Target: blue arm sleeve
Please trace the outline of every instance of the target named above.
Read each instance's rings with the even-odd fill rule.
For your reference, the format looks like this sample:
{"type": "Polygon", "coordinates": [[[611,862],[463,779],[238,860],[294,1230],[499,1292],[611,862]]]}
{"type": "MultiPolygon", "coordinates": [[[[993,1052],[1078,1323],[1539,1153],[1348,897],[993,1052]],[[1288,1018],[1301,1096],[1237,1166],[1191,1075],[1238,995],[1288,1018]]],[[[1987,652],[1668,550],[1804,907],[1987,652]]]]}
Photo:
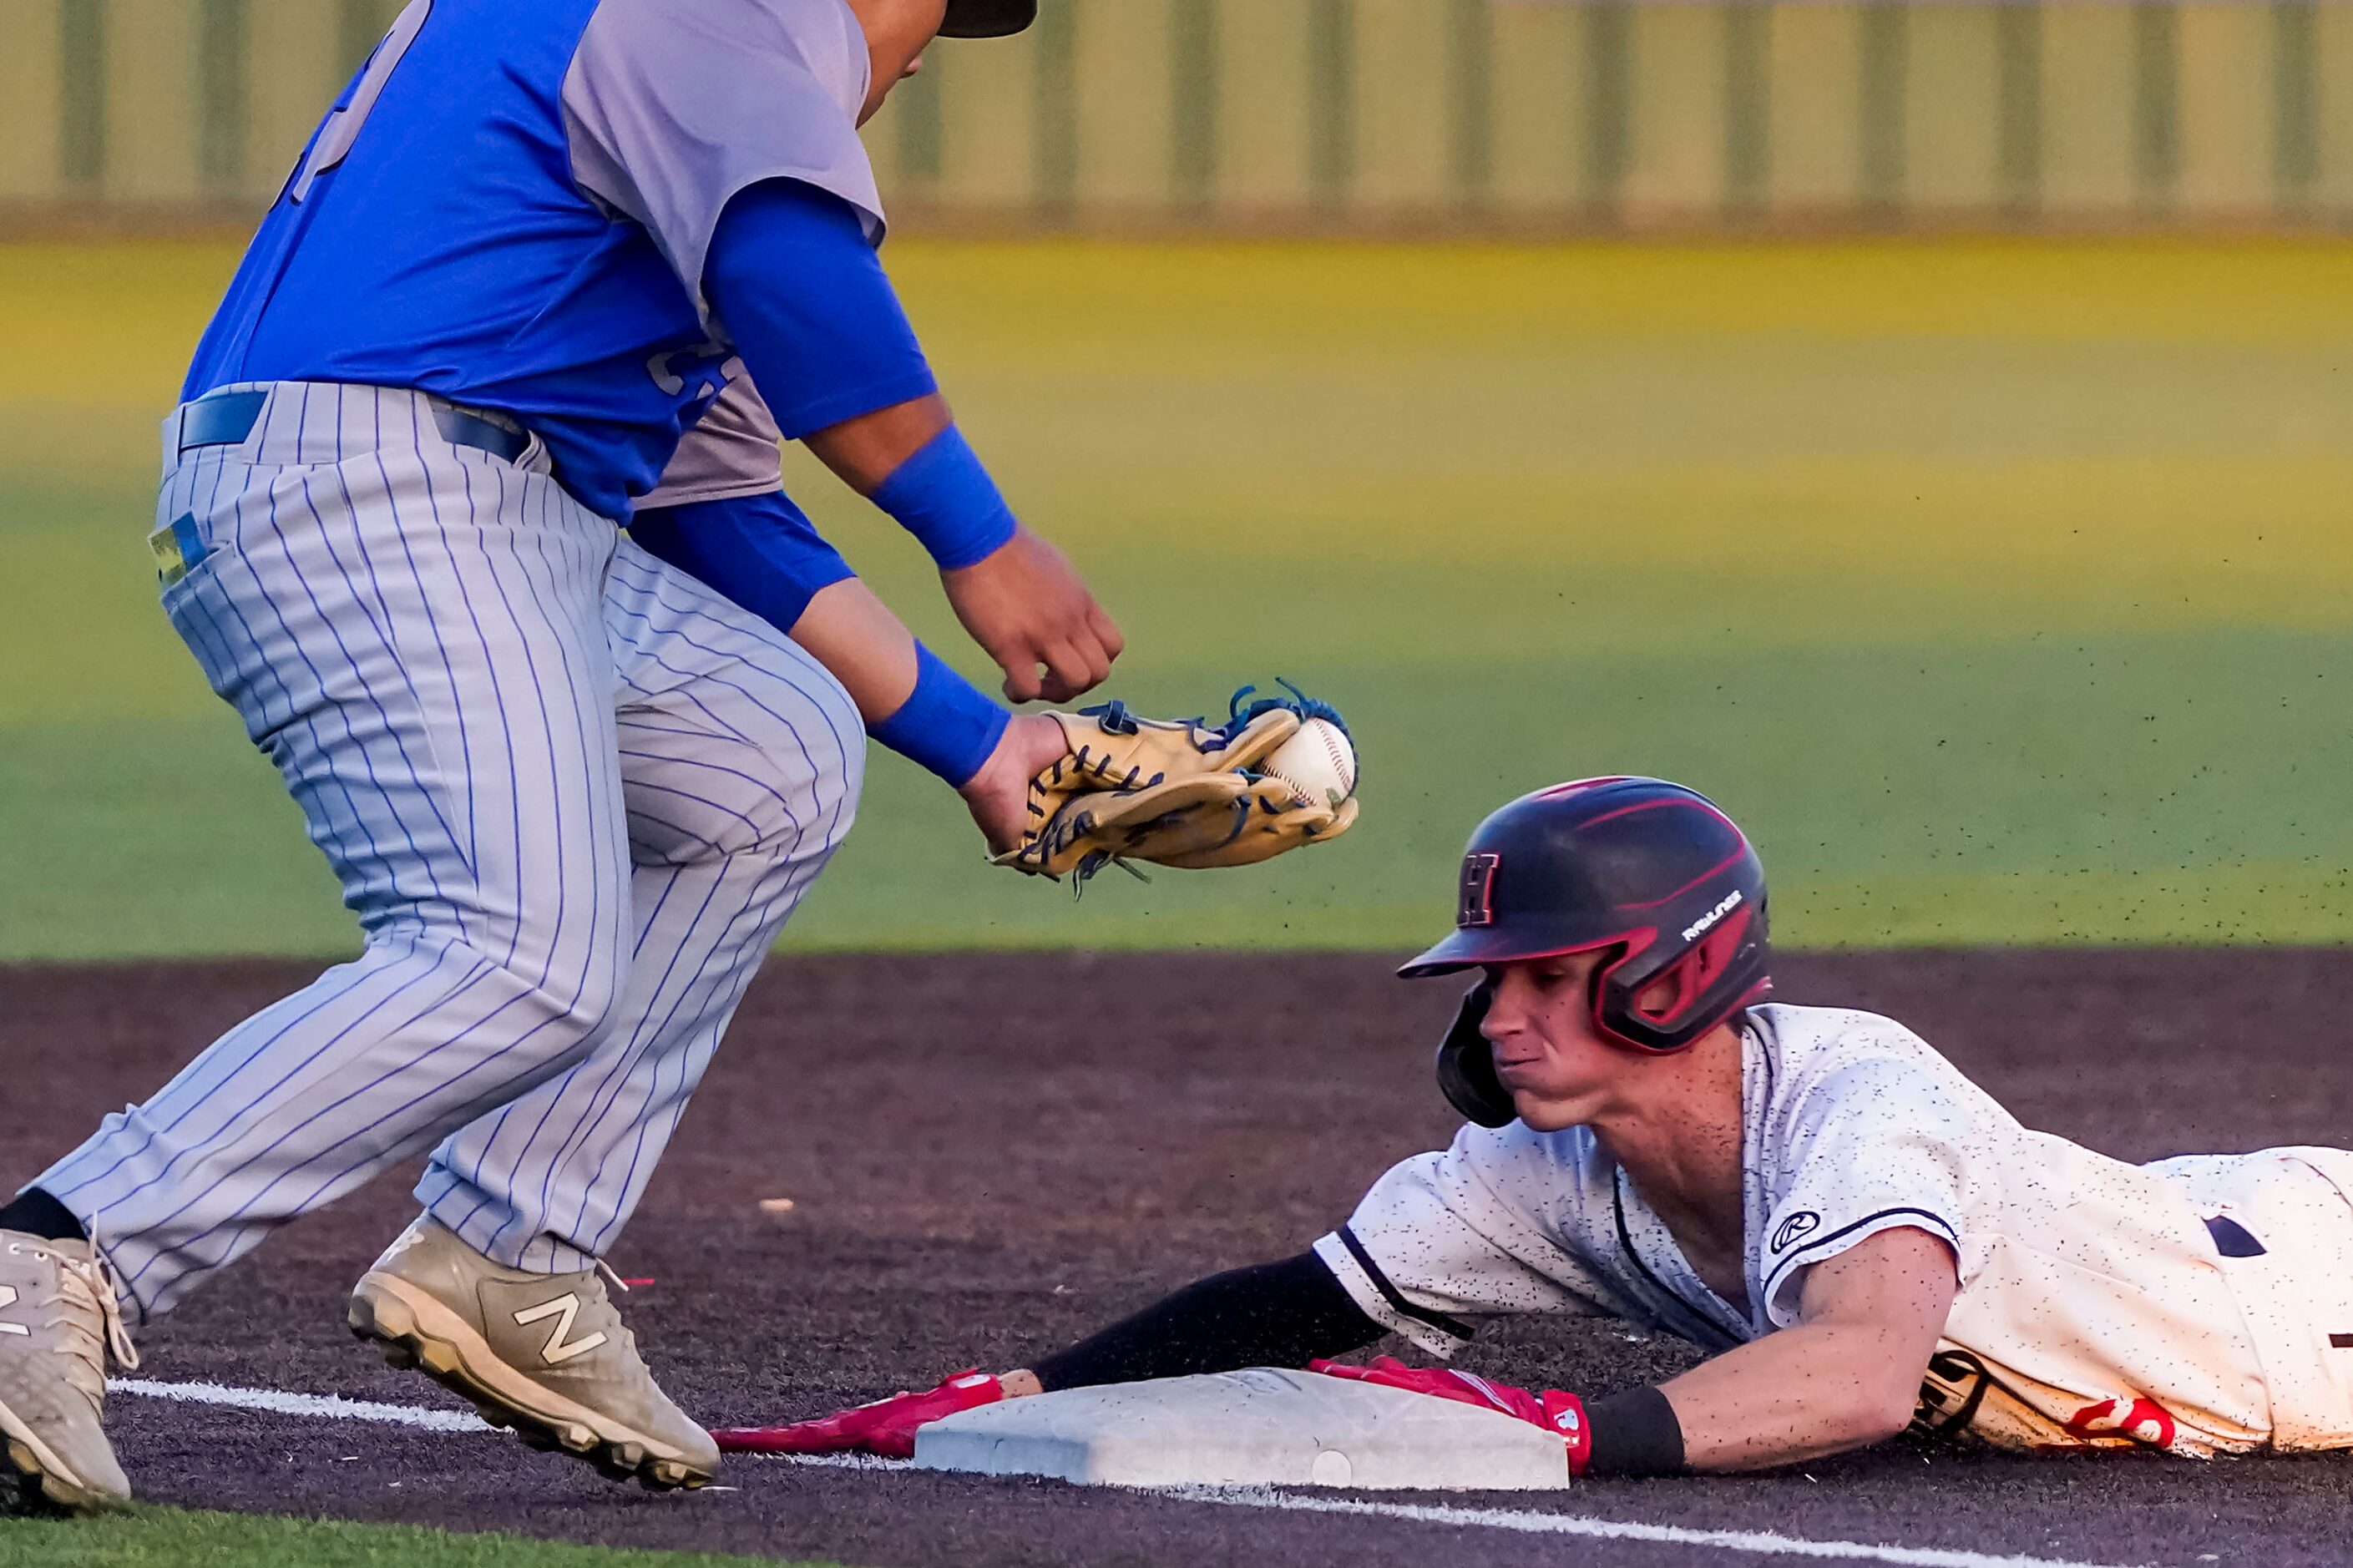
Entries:
{"type": "Polygon", "coordinates": [[[704,269],[703,289],[787,440],[937,391],[937,385],[906,316],[853,207],[843,200],[799,182],[778,179],[754,184],[730,198],[713,232],[704,269]]]}
{"type": "Polygon", "coordinates": [[[805,515],[782,491],[638,510],[629,526],[630,536],[649,552],[683,571],[788,634],[818,590],[854,574],[845,560],[818,534],[805,515]]]}

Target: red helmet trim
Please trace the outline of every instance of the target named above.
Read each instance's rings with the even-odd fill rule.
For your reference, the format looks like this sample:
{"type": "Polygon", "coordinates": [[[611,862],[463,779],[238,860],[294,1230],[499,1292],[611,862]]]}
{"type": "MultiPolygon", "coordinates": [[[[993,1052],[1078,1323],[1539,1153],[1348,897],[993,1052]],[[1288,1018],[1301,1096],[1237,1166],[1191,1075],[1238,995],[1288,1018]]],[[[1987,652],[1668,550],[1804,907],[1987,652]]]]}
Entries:
{"type": "Polygon", "coordinates": [[[1660,1053],[1619,1033],[1605,1021],[1601,1010],[1601,1000],[1608,977],[1657,941],[1658,928],[1645,927],[1566,947],[1485,959],[1476,965],[1483,969],[1509,963],[1533,963],[1611,949],[1620,949],[1611,960],[1596,967],[1587,984],[1588,1018],[1599,1037],[1621,1047],[1652,1055],[1660,1053]]]}
{"type": "Polygon", "coordinates": [[[1654,900],[1613,906],[1620,909],[1654,909],[1674,900],[1740,862],[1752,852],[1744,839],[1735,852],[1665,896],[1654,900]]]}
{"type": "MultiPolygon", "coordinates": [[[[1663,1049],[1630,1037],[1610,1026],[1604,1016],[1602,1001],[1609,977],[1656,942],[1657,927],[1640,927],[1576,945],[1482,960],[1477,966],[1487,969],[1500,964],[1538,962],[1616,948],[1620,950],[1606,963],[1597,966],[1587,984],[1588,1019],[1599,1037],[1617,1046],[1649,1056],[1672,1054],[1688,1047],[1663,1049]]],[[[1691,984],[1689,972],[1705,961],[1703,955],[1737,948],[1745,937],[1753,911],[1744,907],[1651,980],[1674,978],[1677,1002],[1671,1013],[1641,1016],[1661,1028],[1672,1028],[1684,1017],[1706,985],[1691,984]]],[[[1725,1010],[1727,1018],[1770,991],[1770,979],[1762,977],[1725,1010]]]]}
{"type": "Polygon", "coordinates": [[[1607,775],[1565,782],[1536,792],[1535,797],[1540,799],[1552,799],[1593,787],[1628,781],[1636,775],[1607,775]]]}

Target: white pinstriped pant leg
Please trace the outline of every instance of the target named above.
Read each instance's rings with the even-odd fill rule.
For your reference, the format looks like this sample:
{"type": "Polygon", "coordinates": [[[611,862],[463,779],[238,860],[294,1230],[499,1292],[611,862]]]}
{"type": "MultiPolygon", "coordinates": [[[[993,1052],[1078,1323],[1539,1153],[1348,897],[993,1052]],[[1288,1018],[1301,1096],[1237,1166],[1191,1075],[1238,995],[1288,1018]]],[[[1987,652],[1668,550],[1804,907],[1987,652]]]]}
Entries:
{"type": "Polygon", "coordinates": [[[37,1179],[100,1236],[128,1295],[143,1314],[164,1310],[196,1278],[248,1251],[279,1223],[324,1204],[566,1068],[611,1016],[630,957],[629,851],[614,717],[620,686],[603,591],[617,536],[545,477],[446,443],[416,395],[364,388],[280,385],[243,447],[200,449],[180,463],[171,429],[159,523],[186,513],[210,553],[165,594],[165,608],[214,684],[280,769],[364,927],[364,953],[227,1033],[146,1103],[109,1117],[95,1136],[37,1179]]]}
{"type": "Polygon", "coordinates": [[[848,694],[804,651],[755,617],[624,540],[608,575],[605,615],[622,683],[618,742],[634,868],[635,950],[615,1013],[581,1058],[564,1072],[458,1131],[437,1152],[417,1192],[427,1211],[478,1248],[510,1266],[565,1272],[601,1258],[628,1217],[754,972],[791,912],[849,831],[862,778],[865,735],[848,694]]]}

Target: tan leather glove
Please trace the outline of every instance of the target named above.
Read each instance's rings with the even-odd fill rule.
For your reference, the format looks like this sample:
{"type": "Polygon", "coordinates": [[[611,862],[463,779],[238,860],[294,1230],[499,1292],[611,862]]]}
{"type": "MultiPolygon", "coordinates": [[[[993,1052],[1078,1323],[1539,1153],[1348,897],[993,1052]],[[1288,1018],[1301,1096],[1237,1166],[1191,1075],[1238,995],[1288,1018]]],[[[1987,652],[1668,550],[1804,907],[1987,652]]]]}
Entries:
{"type": "Polygon", "coordinates": [[[1189,870],[1254,864],[1311,841],[1335,837],[1356,820],[1356,800],[1305,804],[1257,768],[1313,717],[1345,726],[1337,711],[1287,687],[1290,695],[1246,703],[1254,688],[1235,694],[1227,724],[1137,719],[1118,702],[1055,716],[1071,744],[1070,753],[1032,780],[1029,829],[1021,844],[998,860],[1029,874],[1086,880],[1108,866],[1146,862],[1189,870]]]}

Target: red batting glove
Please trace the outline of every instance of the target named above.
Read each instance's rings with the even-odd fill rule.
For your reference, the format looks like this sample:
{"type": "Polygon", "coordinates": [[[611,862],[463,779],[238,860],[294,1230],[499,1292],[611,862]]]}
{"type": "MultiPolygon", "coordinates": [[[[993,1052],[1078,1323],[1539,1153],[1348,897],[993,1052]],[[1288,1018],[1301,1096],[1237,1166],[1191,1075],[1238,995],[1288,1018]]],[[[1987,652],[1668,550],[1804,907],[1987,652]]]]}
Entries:
{"type": "Polygon", "coordinates": [[[1527,1422],[1562,1437],[1567,1447],[1568,1469],[1572,1476],[1583,1475],[1590,1458],[1590,1436],[1581,1400],[1575,1394],[1555,1389],[1535,1393],[1453,1369],[1415,1369],[1387,1356],[1376,1358],[1368,1367],[1320,1360],[1310,1361],[1309,1371],[1351,1381],[1375,1384],[1492,1409],[1527,1422]]]}
{"type": "Polygon", "coordinates": [[[954,1374],[925,1393],[902,1393],[819,1418],[777,1426],[715,1429],[711,1434],[721,1451],[812,1455],[859,1452],[901,1459],[913,1458],[916,1433],[919,1427],[958,1412],[998,1402],[1005,1396],[996,1376],[973,1370],[954,1374]]]}

